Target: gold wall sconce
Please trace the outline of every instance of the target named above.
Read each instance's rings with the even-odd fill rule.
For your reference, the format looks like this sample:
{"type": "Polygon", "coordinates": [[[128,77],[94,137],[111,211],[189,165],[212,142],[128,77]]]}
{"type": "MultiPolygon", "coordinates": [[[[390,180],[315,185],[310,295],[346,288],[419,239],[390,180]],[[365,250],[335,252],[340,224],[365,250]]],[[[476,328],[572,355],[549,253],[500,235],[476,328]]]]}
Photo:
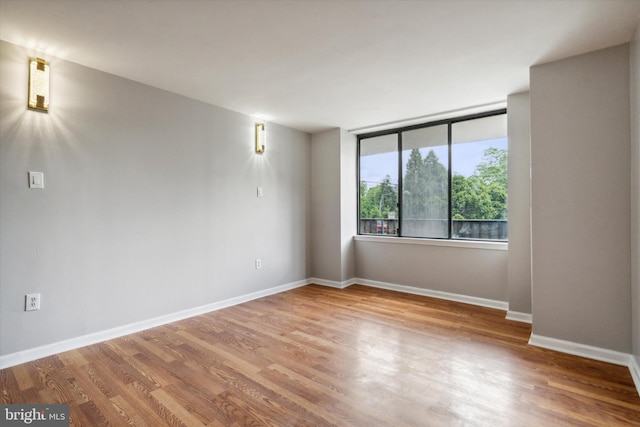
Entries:
{"type": "Polygon", "coordinates": [[[260,122],[255,124],[255,149],[256,153],[264,153],[266,148],[266,137],[265,122],[260,122]]]}
{"type": "Polygon", "coordinates": [[[28,108],[39,111],[48,112],[49,106],[49,64],[44,60],[40,58],[30,58],[29,63],[29,77],[28,100],[28,108]]]}

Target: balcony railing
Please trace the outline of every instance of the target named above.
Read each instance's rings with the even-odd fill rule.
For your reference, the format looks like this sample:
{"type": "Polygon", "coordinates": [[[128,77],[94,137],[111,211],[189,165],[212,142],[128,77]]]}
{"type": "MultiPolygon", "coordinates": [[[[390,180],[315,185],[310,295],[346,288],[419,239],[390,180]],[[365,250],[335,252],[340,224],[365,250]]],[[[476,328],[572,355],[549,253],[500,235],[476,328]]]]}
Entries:
{"type": "MultiPolygon", "coordinates": [[[[452,223],[452,237],[458,239],[491,240],[508,241],[508,220],[458,220],[454,219],[452,223]]],[[[406,237],[446,237],[448,233],[448,223],[446,220],[412,219],[404,219],[402,225],[402,235],[406,237]]],[[[398,219],[377,219],[360,219],[359,230],[359,234],[378,235],[389,235],[393,236],[398,234],[398,219]]]]}

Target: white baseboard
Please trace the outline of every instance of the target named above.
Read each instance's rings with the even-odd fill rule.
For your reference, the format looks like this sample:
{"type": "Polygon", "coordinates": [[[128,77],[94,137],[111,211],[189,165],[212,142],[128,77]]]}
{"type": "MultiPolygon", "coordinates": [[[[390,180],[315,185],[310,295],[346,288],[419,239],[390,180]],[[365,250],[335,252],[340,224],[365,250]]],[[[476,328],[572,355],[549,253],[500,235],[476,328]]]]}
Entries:
{"type": "Polygon", "coordinates": [[[116,338],[173,322],[236,305],[256,299],[304,286],[311,283],[308,279],[287,284],[201,306],[117,327],[34,348],[0,356],[0,369],[6,368],[70,350],[116,338]]]}
{"type": "Polygon", "coordinates": [[[505,318],[508,320],[516,321],[524,323],[532,324],[532,314],[527,313],[517,312],[509,310],[506,315],[505,318]]]}
{"type": "Polygon", "coordinates": [[[557,351],[578,356],[624,366],[630,367],[630,359],[633,357],[629,354],[587,345],[558,339],[532,334],[530,335],[529,344],[535,346],[557,351]]]}
{"type": "Polygon", "coordinates": [[[629,369],[633,380],[637,391],[640,397],[640,365],[637,358],[633,355],[631,355],[629,365],[629,369]]]}
{"type": "Polygon", "coordinates": [[[508,302],[482,298],[463,295],[408,286],[376,281],[365,279],[355,279],[354,282],[360,284],[376,288],[397,291],[412,294],[459,302],[496,309],[507,311],[508,307],[508,302]]]}
{"type": "Polygon", "coordinates": [[[323,279],[313,277],[306,281],[310,284],[316,284],[329,287],[340,289],[344,289],[358,282],[354,279],[349,279],[351,280],[341,282],[323,279]]]}

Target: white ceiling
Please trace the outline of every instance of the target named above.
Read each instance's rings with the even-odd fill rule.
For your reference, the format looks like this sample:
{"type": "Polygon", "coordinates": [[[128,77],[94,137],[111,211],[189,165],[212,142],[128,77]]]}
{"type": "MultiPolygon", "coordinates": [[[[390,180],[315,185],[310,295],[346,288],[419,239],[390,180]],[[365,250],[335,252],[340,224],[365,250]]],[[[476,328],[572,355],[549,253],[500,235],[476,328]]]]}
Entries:
{"type": "Polygon", "coordinates": [[[447,1],[317,0],[254,0],[250,1],[212,0],[0,0],[0,39],[67,60],[250,115],[261,114],[278,123],[309,132],[335,127],[354,129],[502,101],[508,94],[528,89],[529,66],[628,42],[640,18],[640,0],[451,0],[447,1]]]}

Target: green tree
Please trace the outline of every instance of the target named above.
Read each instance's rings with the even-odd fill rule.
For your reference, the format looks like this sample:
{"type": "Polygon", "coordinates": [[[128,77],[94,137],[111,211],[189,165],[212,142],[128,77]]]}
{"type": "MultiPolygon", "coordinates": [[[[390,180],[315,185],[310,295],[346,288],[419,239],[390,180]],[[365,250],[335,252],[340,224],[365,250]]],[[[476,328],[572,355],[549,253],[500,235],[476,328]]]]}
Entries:
{"type": "Polygon", "coordinates": [[[476,167],[476,173],[485,185],[485,192],[489,195],[492,205],[491,209],[492,215],[486,218],[493,219],[506,219],[507,213],[507,150],[494,147],[486,149],[483,154],[483,161],[476,167]]]}
{"type": "Polygon", "coordinates": [[[424,209],[426,202],[426,187],[427,175],[426,166],[418,149],[412,149],[409,159],[407,163],[407,168],[405,176],[403,180],[403,214],[405,218],[420,218],[424,209]]]}
{"type": "Polygon", "coordinates": [[[360,182],[360,218],[388,218],[389,212],[395,212],[397,209],[397,186],[391,182],[391,178],[388,174],[380,184],[368,189],[365,182],[360,182]]]}
{"type": "Polygon", "coordinates": [[[473,175],[467,178],[461,175],[454,175],[452,179],[452,214],[454,219],[506,219],[507,211],[507,150],[493,147],[485,150],[483,154],[483,159],[476,168],[473,175]]]}
{"type": "Polygon", "coordinates": [[[373,199],[368,193],[367,185],[365,181],[360,181],[360,217],[364,219],[365,218],[375,218],[376,213],[375,206],[373,199]]]}
{"type": "MultiPolygon", "coordinates": [[[[482,160],[476,168],[473,175],[466,177],[457,174],[452,177],[452,186],[451,190],[453,219],[506,219],[507,211],[507,150],[493,147],[484,151],[482,160]]],[[[439,219],[447,218],[448,202],[447,169],[440,161],[434,151],[430,150],[423,160],[419,149],[413,149],[410,154],[405,175],[403,179],[403,217],[409,219],[416,219],[420,218],[439,219]]],[[[387,175],[380,184],[368,189],[364,181],[360,183],[360,206],[361,218],[388,218],[389,213],[397,210],[397,186],[391,183],[391,178],[387,175]]]]}
{"type": "Polygon", "coordinates": [[[388,174],[379,185],[380,191],[380,197],[378,201],[378,207],[381,214],[380,218],[388,218],[389,212],[393,212],[397,211],[398,196],[397,193],[397,185],[391,183],[391,179],[388,174]]]}
{"type": "Polygon", "coordinates": [[[507,150],[494,147],[486,148],[483,154],[483,160],[478,165],[474,174],[475,175],[479,176],[486,185],[490,185],[496,183],[506,190],[507,186],[507,150]]]}
{"type": "Polygon", "coordinates": [[[441,219],[448,217],[448,177],[447,168],[441,163],[433,150],[430,150],[424,160],[424,164],[426,179],[426,203],[422,218],[441,219]]]}
{"type": "Polygon", "coordinates": [[[403,182],[403,216],[408,219],[440,219],[447,218],[448,200],[447,182],[448,178],[447,169],[440,161],[434,151],[430,150],[423,160],[419,149],[412,149],[407,163],[407,167],[403,182]]]}

